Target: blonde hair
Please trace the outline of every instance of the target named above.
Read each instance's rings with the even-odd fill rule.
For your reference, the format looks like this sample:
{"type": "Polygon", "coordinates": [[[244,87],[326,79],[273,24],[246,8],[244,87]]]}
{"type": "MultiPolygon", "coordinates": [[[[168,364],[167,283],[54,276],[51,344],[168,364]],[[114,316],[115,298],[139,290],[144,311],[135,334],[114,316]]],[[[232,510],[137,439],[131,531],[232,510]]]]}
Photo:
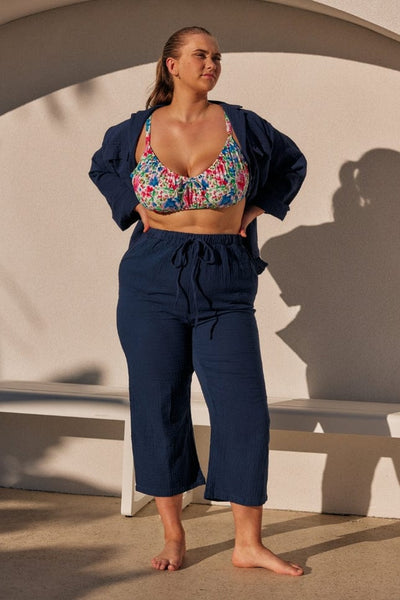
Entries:
{"type": "Polygon", "coordinates": [[[156,72],[156,80],[152,91],[146,102],[146,108],[152,107],[161,104],[169,104],[172,100],[174,88],[173,80],[166,65],[167,58],[171,57],[175,59],[179,57],[179,50],[184,45],[186,36],[192,34],[205,34],[211,36],[211,33],[203,27],[195,26],[189,26],[181,29],[172,34],[167,41],[165,45],[161,56],[157,63],[156,72]]]}

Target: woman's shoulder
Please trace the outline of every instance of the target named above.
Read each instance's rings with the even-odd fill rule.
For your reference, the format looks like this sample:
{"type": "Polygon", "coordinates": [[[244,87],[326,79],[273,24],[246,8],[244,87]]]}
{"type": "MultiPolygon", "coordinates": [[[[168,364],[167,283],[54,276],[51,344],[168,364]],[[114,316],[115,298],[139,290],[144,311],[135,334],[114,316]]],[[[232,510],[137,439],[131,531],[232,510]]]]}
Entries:
{"type": "Polygon", "coordinates": [[[273,130],[273,127],[270,122],[251,109],[246,108],[241,105],[228,103],[224,101],[214,101],[223,108],[231,120],[241,122],[248,129],[256,131],[261,130],[265,132],[269,130],[273,130]]]}
{"type": "Polygon", "coordinates": [[[217,102],[224,110],[230,120],[242,147],[261,146],[270,149],[275,132],[275,128],[264,118],[255,112],[240,105],[223,102],[217,102]]]}
{"type": "Polygon", "coordinates": [[[221,106],[226,110],[230,112],[245,116],[250,116],[251,118],[264,120],[266,120],[254,111],[245,107],[239,104],[234,104],[223,101],[213,100],[212,102],[221,106]]]}

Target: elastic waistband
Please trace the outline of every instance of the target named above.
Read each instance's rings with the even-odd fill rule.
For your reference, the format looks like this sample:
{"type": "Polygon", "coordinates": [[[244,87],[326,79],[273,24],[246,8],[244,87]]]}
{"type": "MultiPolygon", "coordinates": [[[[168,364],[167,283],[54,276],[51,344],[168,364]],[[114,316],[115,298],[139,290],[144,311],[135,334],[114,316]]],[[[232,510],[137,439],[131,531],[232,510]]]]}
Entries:
{"type": "Polygon", "coordinates": [[[201,241],[211,245],[215,244],[216,245],[222,244],[223,245],[243,245],[243,238],[238,234],[202,234],[173,231],[152,228],[142,235],[147,236],[156,240],[161,240],[175,244],[185,243],[190,240],[193,241],[201,241]]]}

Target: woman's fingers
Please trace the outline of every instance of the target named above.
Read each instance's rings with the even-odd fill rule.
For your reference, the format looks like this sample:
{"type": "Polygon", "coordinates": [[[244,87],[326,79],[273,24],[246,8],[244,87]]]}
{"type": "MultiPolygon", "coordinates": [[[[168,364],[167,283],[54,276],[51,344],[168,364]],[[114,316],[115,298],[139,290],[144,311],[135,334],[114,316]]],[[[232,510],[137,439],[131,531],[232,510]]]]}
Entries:
{"type": "Polygon", "coordinates": [[[246,230],[249,224],[256,218],[264,212],[262,209],[256,206],[252,206],[244,211],[240,227],[239,234],[243,237],[247,237],[246,230]]]}
{"type": "Polygon", "coordinates": [[[136,212],[138,212],[143,224],[143,233],[147,232],[150,228],[147,215],[147,210],[140,204],[135,207],[136,212]]]}

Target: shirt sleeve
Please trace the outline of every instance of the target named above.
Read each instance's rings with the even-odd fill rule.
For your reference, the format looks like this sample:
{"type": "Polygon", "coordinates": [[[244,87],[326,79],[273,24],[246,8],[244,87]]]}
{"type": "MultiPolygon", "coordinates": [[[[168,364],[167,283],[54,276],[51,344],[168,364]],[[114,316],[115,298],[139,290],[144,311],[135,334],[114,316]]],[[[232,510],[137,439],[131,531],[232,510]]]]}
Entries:
{"type": "Polygon", "coordinates": [[[253,191],[252,203],[262,208],[265,212],[283,220],[289,210],[289,205],[297,194],[305,178],[307,165],[306,159],[296,144],[286,135],[276,129],[269,122],[259,118],[256,129],[256,137],[252,142],[251,152],[255,166],[254,172],[255,176],[255,183],[253,191]]]}
{"type": "Polygon", "coordinates": [[[132,160],[130,160],[128,144],[124,143],[124,139],[127,135],[129,121],[126,121],[107,130],[101,148],[93,154],[89,177],[105,197],[111,209],[113,219],[123,231],[139,219],[139,215],[134,209],[139,203],[134,191],[130,175],[132,170],[132,160]]]}

